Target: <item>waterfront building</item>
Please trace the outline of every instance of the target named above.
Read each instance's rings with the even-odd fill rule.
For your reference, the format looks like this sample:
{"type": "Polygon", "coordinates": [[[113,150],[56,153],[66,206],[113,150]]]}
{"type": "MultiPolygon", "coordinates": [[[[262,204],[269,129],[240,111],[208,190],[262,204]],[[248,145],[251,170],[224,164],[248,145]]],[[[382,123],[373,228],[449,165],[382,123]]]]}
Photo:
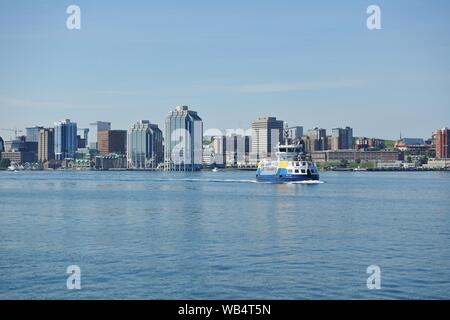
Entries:
{"type": "Polygon", "coordinates": [[[108,130],[106,131],[99,131],[97,135],[98,136],[97,147],[100,155],[107,155],[113,153],[122,154],[126,154],[126,150],[127,132],[126,130],[108,130]]]}
{"type": "Polygon", "coordinates": [[[449,132],[450,130],[448,128],[444,128],[441,130],[437,130],[435,134],[436,155],[437,160],[438,159],[448,159],[450,158],[449,147],[449,132]]]}
{"type": "Polygon", "coordinates": [[[38,147],[38,161],[42,163],[55,159],[54,133],[54,128],[43,128],[39,130],[38,147]]]}
{"type": "Polygon", "coordinates": [[[36,162],[36,158],[34,153],[33,152],[19,151],[10,151],[6,152],[6,151],[1,153],[1,159],[9,159],[11,163],[21,164],[28,163],[32,163],[36,162]]]}
{"type": "Polygon", "coordinates": [[[316,151],[320,151],[327,150],[327,136],[326,129],[318,128],[316,126],[316,128],[308,130],[306,134],[303,138],[305,145],[305,150],[307,153],[311,153],[316,151]]]}
{"type": "Polygon", "coordinates": [[[398,151],[375,151],[353,150],[327,150],[325,151],[316,151],[311,153],[312,160],[315,162],[346,161],[351,162],[381,162],[385,163],[398,161],[402,160],[402,154],[398,151]]]}
{"type": "Polygon", "coordinates": [[[77,149],[77,124],[69,120],[71,119],[67,119],[55,123],[54,141],[55,147],[55,160],[63,160],[66,158],[75,158],[75,154],[77,149]]]}
{"type": "Polygon", "coordinates": [[[276,159],[275,153],[276,147],[279,143],[284,143],[284,122],[281,120],[277,120],[276,117],[262,117],[252,123],[252,141],[251,146],[252,156],[256,162],[260,161],[264,159],[276,159]]]}
{"type": "Polygon", "coordinates": [[[61,167],[62,169],[75,170],[91,170],[92,168],[92,164],[90,160],[86,159],[81,159],[65,158],[61,163],[61,167]]]}
{"type": "Polygon", "coordinates": [[[178,106],[175,110],[170,112],[166,118],[165,125],[165,148],[164,163],[165,170],[172,171],[194,171],[202,169],[203,151],[203,121],[196,112],[191,110],[186,106],[178,106]]]}
{"type": "Polygon", "coordinates": [[[428,160],[428,163],[423,165],[423,167],[427,169],[442,170],[450,170],[450,159],[448,158],[442,159],[432,159],[428,160]]]}
{"type": "Polygon", "coordinates": [[[103,155],[95,157],[95,169],[100,170],[111,170],[126,169],[127,167],[127,159],[126,155],[113,153],[108,155],[103,155]]]}
{"type": "Polygon", "coordinates": [[[99,132],[111,130],[111,122],[101,121],[97,121],[95,122],[90,124],[88,139],[88,143],[87,146],[88,146],[92,149],[97,149],[98,135],[99,132]]]}
{"type": "Polygon", "coordinates": [[[30,127],[26,128],[26,141],[29,142],[34,142],[38,143],[39,139],[39,131],[44,128],[40,126],[36,126],[34,127],[30,127]]]}
{"type": "Polygon", "coordinates": [[[93,161],[98,154],[98,150],[97,149],[83,148],[78,148],[76,152],[75,153],[75,159],[78,160],[89,160],[93,161]]]}
{"type": "Polygon", "coordinates": [[[4,142],[4,152],[1,153],[2,159],[8,159],[12,162],[20,164],[25,163],[32,163],[37,162],[37,142],[26,142],[26,136],[20,136],[13,140],[4,142]]]}
{"type": "Polygon", "coordinates": [[[162,132],[156,124],[152,124],[147,120],[143,120],[136,123],[131,126],[128,131],[127,142],[127,149],[128,168],[135,169],[146,169],[157,168],[163,161],[163,139],[162,132]]]}
{"type": "Polygon", "coordinates": [[[403,163],[401,162],[403,161],[396,161],[392,162],[385,162],[387,163],[379,162],[377,164],[377,169],[388,170],[399,170],[405,168],[403,163]]]}

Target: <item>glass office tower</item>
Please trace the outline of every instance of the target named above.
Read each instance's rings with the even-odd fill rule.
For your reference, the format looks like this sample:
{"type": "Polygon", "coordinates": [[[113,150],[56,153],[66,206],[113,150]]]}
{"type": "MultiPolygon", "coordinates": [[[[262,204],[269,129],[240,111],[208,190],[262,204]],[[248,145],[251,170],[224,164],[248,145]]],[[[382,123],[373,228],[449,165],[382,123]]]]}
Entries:
{"type": "Polygon", "coordinates": [[[158,168],[159,164],[163,164],[163,136],[161,131],[156,124],[152,124],[147,120],[143,120],[134,124],[129,128],[127,138],[127,167],[133,169],[145,169],[158,168]]]}
{"type": "Polygon", "coordinates": [[[164,158],[165,170],[172,171],[194,171],[202,169],[203,147],[203,124],[202,120],[195,111],[189,110],[187,106],[178,106],[175,110],[170,112],[166,119],[165,126],[165,151],[164,158]]]}
{"type": "Polygon", "coordinates": [[[57,122],[55,124],[54,136],[55,152],[55,160],[63,160],[67,158],[75,158],[75,154],[77,149],[77,124],[67,119],[66,120],[57,122]]]}

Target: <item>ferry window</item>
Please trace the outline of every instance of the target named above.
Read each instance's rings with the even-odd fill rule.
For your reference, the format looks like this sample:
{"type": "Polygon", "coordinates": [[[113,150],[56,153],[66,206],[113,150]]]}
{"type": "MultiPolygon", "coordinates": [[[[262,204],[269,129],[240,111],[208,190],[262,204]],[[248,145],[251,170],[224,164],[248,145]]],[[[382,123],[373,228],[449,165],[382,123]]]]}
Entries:
{"type": "Polygon", "coordinates": [[[304,175],[305,171],[303,168],[301,171],[304,175]]]}
{"type": "Polygon", "coordinates": [[[279,151],[282,152],[286,152],[286,148],[280,148],[279,151]]]}
{"type": "Polygon", "coordinates": [[[288,173],[292,173],[292,170],[288,170],[288,173]]]}
{"type": "Polygon", "coordinates": [[[298,168],[296,171],[295,169],[295,173],[299,173],[299,172],[298,168]]]}

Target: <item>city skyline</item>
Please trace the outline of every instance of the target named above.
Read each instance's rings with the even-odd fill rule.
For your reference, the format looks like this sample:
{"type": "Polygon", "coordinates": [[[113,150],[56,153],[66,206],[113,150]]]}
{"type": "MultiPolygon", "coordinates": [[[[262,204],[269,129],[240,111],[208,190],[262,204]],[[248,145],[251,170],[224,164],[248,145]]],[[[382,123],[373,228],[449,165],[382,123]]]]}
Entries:
{"type": "MultiPolygon", "coordinates": [[[[341,126],[336,126],[326,127],[319,125],[312,127],[308,127],[302,124],[289,122],[273,115],[260,115],[254,117],[252,121],[244,127],[240,128],[223,127],[217,128],[209,127],[205,127],[204,132],[205,137],[225,135],[223,136],[229,136],[238,133],[244,133],[251,136],[252,124],[256,121],[266,118],[274,118],[281,121],[291,129],[298,128],[303,128],[305,137],[309,131],[320,130],[325,130],[326,136],[332,138],[334,130],[340,130],[351,129],[353,138],[375,138],[390,141],[398,141],[404,138],[428,140],[433,137],[437,130],[449,128],[446,123],[431,129],[430,134],[423,136],[413,136],[405,134],[402,130],[394,137],[386,138],[382,136],[375,136],[360,132],[354,133],[354,126],[348,123],[341,126]],[[212,135],[208,133],[213,133],[212,135]]],[[[41,129],[54,128],[56,123],[73,119],[64,117],[57,121],[49,121],[45,124],[39,123],[28,126],[23,128],[11,125],[7,128],[0,128],[0,136],[5,141],[10,141],[25,135],[28,141],[28,135],[29,129],[41,129]]],[[[90,136],[94,133],[95,137],[90,137],[88,142],[97,142],[97,132],[94,127],[98,122],[103,123],[108,123],[111,127],[106,131],[127,131],[132,123],[136,123],[136,119],[123,127],[115,126],[112,121],[97,120],[93,123],[89,120],[87,125],[80,125],[80,122],[75,119],[74,121],[79,128],[78,131],[87,130],[90,136]]],[[[161,123],[151,121],[156,125],[163,125],[165,121],[161,123]]]]}
{"type": "MultiPolygon", "coordinates": [[[[365,27],[367,2],[337,3],[322,1],[318,4],[287,1],[283,3],[239,3],[238,10],[230,3],[213,5],[206,2],[170,4],[151,4],[139,1],[132,5],[76,1],[82,11],[82,29],[69,32],[65,26],[67,4],[16,2],[0,4],[0,39],[3,49],[0,53],[0,112],[0,128],[24,128],[36,125],[49,126],[55,119],[75,119],[82,128],[96,119],[111,121],[116,129],[125,128],[138,119],[149,119],[162,125],[170,107],[178,105],[192,105],[205,120],[205,128],[249,128],[255,117],[267,115],[289,120],[289,125],[301,125],[306,128],[323,127],[329,129],[351,125],[355,134],[386,139],[397,139],[400,133],[409,137],[429,137],[435,129],[448,125],[450,93],[447,89],[450,83],[450,23],[446,18],[450,3],[438,0],[424,7],[420,1],[376,2],[381,8],[383,25],[382,30],[370,31],[365,27]]],[[[10,135],[2,131],[1,136],[8,139],[10,135]]]]}

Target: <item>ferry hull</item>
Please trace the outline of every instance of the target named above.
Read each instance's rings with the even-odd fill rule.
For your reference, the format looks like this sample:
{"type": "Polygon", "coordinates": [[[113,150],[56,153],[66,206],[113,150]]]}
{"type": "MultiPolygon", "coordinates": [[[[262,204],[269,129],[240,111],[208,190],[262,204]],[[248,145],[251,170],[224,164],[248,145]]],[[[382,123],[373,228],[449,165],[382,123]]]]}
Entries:
{"type": "Polygon", "coordinates": [[[263,175],[257,174],[256,176],[256,180],[262,182],[283,183],[295,182],[310,181],[318,181],[319,179],[319,175],[317,174],[309,175],[263,175]]]}

